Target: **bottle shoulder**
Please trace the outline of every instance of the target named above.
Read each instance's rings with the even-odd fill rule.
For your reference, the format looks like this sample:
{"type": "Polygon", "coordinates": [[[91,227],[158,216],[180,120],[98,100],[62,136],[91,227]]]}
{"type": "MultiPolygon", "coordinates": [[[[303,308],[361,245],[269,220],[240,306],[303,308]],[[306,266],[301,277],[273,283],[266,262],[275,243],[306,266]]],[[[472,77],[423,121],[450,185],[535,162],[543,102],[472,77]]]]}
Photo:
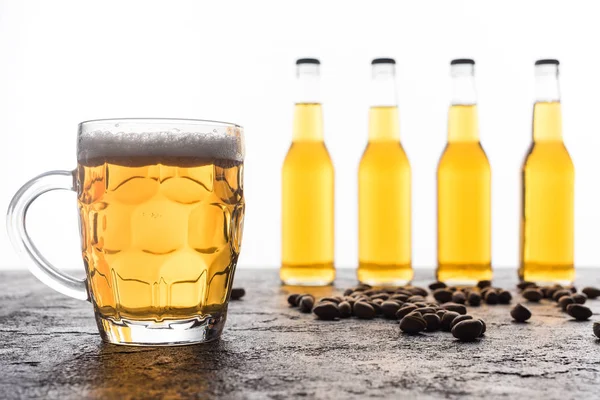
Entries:
{"type": "Polygon", "coordinates": [[[447,167],[460,168],[481,168],[486,170],[490,170],[490,165],[489,160],[483,148],[479,142],[474,142],[462,143],[448,143],[443,152],[438,165],[438,169],[447,167]]]}
{"type": "Polygon", "coordinates": [[[399,141],[392,141],[388,142],[376,142],[368,143],[364,151],[361,159],[361,163],[371,162],[375,161],[383,163],[388,163],[409,164],[409,159],[402,145],[399,141]]]}
{"type": "Polygon", "coordinates": [[[526,169],[532,168],[548,170],[574,170],[574,165],[571,157],[564,143],[560,141],[554,142],[533,142],[527,153],[523,164],[523,168],[526,169]]]}
{"type": "Polygon", "coordinates": [[[333,168],[333,164],[328,150],[324,142],[320,141],[304,141],[300,142],[292,142],[284,161],[284,168],[288,167],[301,165],[305,168],[309,168],[310,166],[329,167],[333,168]]]}

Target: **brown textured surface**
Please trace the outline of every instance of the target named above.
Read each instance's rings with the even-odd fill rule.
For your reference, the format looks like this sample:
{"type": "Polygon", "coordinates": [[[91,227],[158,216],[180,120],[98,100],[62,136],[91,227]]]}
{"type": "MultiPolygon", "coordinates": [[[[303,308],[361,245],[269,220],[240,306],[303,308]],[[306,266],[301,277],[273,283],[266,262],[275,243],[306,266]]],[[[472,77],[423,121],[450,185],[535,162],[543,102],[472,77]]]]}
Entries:
{"type": "MultiPolygon", "coordinates": [[[[172,348],[138,348],[102,344],[93,321],[91,304],[67,298],[45,287],[26,272],[0,274],[0,398],[175,398],[180,397],[246,399],[322,398],[326,399],[382,397],[437,398],[541,398],[550,399],[597,398],[600,388],[600,341],[592,335],[592,322],[573,322],[552,303],[529,304],[534,316],[526,325],[511,322],[508,305],[472,307],[468,312],[487,321],[486,338],[474,343],[459,343],[447,332],[426,333],[415,337],[400,334],[397,323],[381,319],[370,321],[353,320],[320,321],[287,306],[286,298],[289,288],[280,288],[276,270],[245,270],[237,273],[235,286],[245,286],[248,295],[241,301],[232,302],[223,338],[212,344],[172,348]]],[[[600,269],[578,271],[578,285],[600,285],[600,269]]],[[[495,285],[513,288],[516,280],[512,271],[497,271],[495,285]]],[[[353,270],[342,270],[336,284],[342,288],[354,283],[353,270]]],[[[416,285],[431,282],[432,271],[418,271],[416,285]]],[[[599,320],[600,300],[590,300],[587,304],[595,313],[591,320],[599,320]]],[[[326,295],[334,289],[320,289],[316,296],[326,295]]]]}

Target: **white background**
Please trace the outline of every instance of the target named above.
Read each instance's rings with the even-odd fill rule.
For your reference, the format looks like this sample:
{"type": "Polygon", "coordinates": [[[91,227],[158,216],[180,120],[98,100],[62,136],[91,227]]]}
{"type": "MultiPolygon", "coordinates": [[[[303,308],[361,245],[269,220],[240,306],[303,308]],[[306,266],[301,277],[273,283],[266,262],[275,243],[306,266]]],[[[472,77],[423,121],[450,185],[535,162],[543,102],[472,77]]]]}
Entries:
{"type": "MultiPolygon", "coordinates": [[[[479,99],[481,139],[493,169],[493,265],[514,268],[518,262],[520,166],[530,141],[534,61],[538,58],[560,58],[565,140],[576,167],[576,265],[593,266],[600,263],[598,181],[600,142],[598,115],[600,108],[600,27],[593,1],[349,1],[244,1],[236,2],[172,1],[0,1],[0,157],[1,169],[0,210],[6,210],[13,193],[28,179],[49,169],[74,169],[76,124],[87,119],[118,117],[182,117],[232,121],[245,126],[247,153],[245,180],[247,213],[240,267],[278,267],[280,258],[280,168],[291,139],[295,61],[298,56],[321,58],[326,140],[336,168],[336,265],[355,268],[357,255],[357,165],[367,138],[368,90],[371,58],[384,56],[397,58],[402,140],[413,169],[413,258],[415,267],[434,267],[436,260],[435,170],[445,143],[447,110],[449,99],[449,60],[459,57],[475,58],[479,99]]],[[[44,254],[62,268],[81,268],[75,194],[55,192],[44,196],[32,206],[29,223],[32,235],[44,254]]],[[[0,268],[24,268],[0,229],[0,268]]]]}

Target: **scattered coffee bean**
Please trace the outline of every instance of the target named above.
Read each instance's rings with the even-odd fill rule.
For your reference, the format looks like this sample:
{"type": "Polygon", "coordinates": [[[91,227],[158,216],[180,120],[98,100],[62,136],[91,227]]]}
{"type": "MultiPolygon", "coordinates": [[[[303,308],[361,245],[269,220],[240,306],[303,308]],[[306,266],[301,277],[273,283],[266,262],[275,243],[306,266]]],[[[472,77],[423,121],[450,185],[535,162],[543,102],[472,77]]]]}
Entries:
{"type": "Polygon", "coordinates": [[[395,289],[394,294],[402,294],[407,296],[407,298],[413,295],[411,292],[402,288],[400,288],[396,290],[395,289]]]}
{"type": "Polygon", "coordinates": [[[482,280],[477,283],[477,287],[480,289],[484,289],[484,288],[492,286],[491,285],[491,281],[489,280],[482,280]]]}
{"type": "Polygon", "coordinates": [[[379,294],[380,292],[380,290],[376,289],[367,289],[362,293],[368,296],[373,296],[371,295],[379,294]]]}
{"type": "Polygon", "coordinates": [[[460,315],[453,319],[453,320],[450,325],[450,326],[451,331],[453,327],[458,323],[465,320],[473,319],[474,318],[470,315],[466,314],[467,315],[460,315]]]}
{"type": "Polygon", "coordinates": [[[349,288],[345,290],[343,294],[344,296],[348,296],[352,294],[355,291],[351,288],[349,288]]]}
{"type": "Polygon", "coordinates": [[[426,329],[427,323],[423,317],[418,314],[411,313],[402,318],[399,325],[401,330],[406,333],[411,334],[415,334],[420,332],[426,329]]]}
{"type": "Polygon", "coordinates": [[[382,309],[380,303],[377,301],[367,301],[368,304],[372,306],[375,311],[376,316],[377,315],[381,315],[382,313],[382,309]]]}
{"type": "Polygon", "coordinates": [[[523,290],[530,287],[537,287],[537,285],[533,282],[525,281],[523,281],[517,284],[518,289],[523,290]]]}
{"type": "Polygon", "coordinates": [[[577,320],[582,321],[589,319],[592,315],[592,310],[587,307],[580,304],[571,304],[567,306],[566,310],[568,314],[577,320]]]}
{"type": "Polygon", "coordinates": [[[333,302],[321,302],[315,306],[312,311],[316,315],[321,319],[326,320],[333,320],[340,317],[340,311],[337,304],[333,302]]]}
{"type": "Polygon", "coordinates": [[[307,313],[311,312],[314,305],[314,297],[311,295],[303,295],[300,299],[298,303],[299,308],[301,312],[307,313]]]}
{"type": "Polygon", "coordinates": [[[453,293],[452,298],[452,302],[460,304],[465,304],[466,300],[466,298],[465,294],[461,291],[457,291],[453,293]]]}
{"type": "Polygon", "coordinates": [[[572,286],[565,288],[571,291],[571,293],[576,293],[577,291],[576,287],[575,286],[572,286]]]}
{"type": "Polygon", "coordinates": [[[243,297],[245,296],[246,292],[244,288],[232,288],[230,298],[232,300],[239,300],[243,297]]]}
{"type": "Polygon", "coordinates": [[[381,304],[382,314],[387,318],[392,319],[396,319],[396,313],[400,308],[401,305],[395,301],[391,300],[387,300],[381,304]]]}
{"type": "Polygon", "coordinates": [[[342,301],[336,297],[323,297],[318,300],[318,303],[327,302],[331,302],[333,303],[338,304],[342,301]]]}
{"type": "Polygon", "coordinates": [[[420,307],[415,310],[421,313],[422,314],[435,314],[435,313],[437,310],[431,307],[420,307]]]}
{"type": "Polygon", "coordinates": [[[294,307],[298,306],[298,303],[300,295],[298,294],[292,294],[288,296],[287,301],[288,302],[290,306],[294,307]]]}
{"type": "Polygon", "coordinates": [[[553,301],[557,301],[561,298],[560,297],[567,295],[568,296],[572,295],[572,292],[569,290],[565,289],[562,289],[555,291],[552,296],[553,301]]]}
{"type": "Polygon", "coordinates": [[[593,287],[586,287],[581,291],[590,299],[595,299],[598,297],[600,297],[600,289],[593,287]]]}
{"type": "Polygon", "coordinates": [[[539,302],[544,296],[544,295],[541,290],[540,290],[536,288],[529,288],[525,290],[524,290],[522,294],[523,297],[529,301],[534,302],[539,302]]]}
{"type": "Polygon", "coordinates": [[[371,299],[374,300],[379,299],[384,300],[388,300],[390,297],[390,295],[386,293],[381,293],[371,296],[371,299]]]}
{"type": "Polygon", "coordinates": [[[394,300],[402,302],[406,302],[410,296],[404,295],[406,294],[394,294],[388,299],[390,300],[394,300]]]}
{"type": "Polygon", "coordinates": [[[530,311],[525,307],[519,303],[510,311],[510,314],[514,320],[518,321],[519,322],[524,322],[528,320],[532,315],[530,311]]]}
{"type": "Polygon", "coordinates": [[[446,288],[440,288],[433,291],[433,296],[438,302],[443,303],[449,302],[452,301],[453,293],[452,291],[446,288]]]}
{"type": "Polygon", "coordinates": [[[376,299],[371,299],[371,302],[378,304],[376,305],[381,305],[384,301],[383,299],[378,298],[376,299]]]}
{"type": "Polygon", "coordinates": [[[498,294],[498,303],[503,304],[510,304],[511,300],[512,300],[512,296],[510,292],[506,290],[500,290],[500,292],[498,294]]]}
{"type": "Polygon", "coordinates": [[[396,313],[396,317],[397,319],[401,319],[408,314],[414,311],[418,308],[415,304],[407,303],[401,307],[396,313]]]}
{"type": "Polygon", "coordinates": [[[438,289],[445,288],[448,286],[443,282],[438,281],[429,285],[429,289],[432,291],[434,291],[438,289]]]}
{"type": "Polygon", "coordinates": [[[462,315],[466,314],[467,311],[465,306],[460,304],[449,302],[451,303],[446,303],[442,305],[442,308],[446,310],[451,311],[457,312],[457,313],[462,315]]]}
{"type": "Polygon", "coordinates": [[[342,318],[347,318],[351,316],[352,314],[352,305],[351,303],[347,301],[342,301],[344,302],[339,303],[338,307],[339,309],[341,319],[342,318]]]}
{"type": "Polygon", "coordinates": [[[412,295],[407,300],[408,302],[415,303],[420,302],[424,302],[426,301],[425,297],[424,297],[420,295],[412,295]]]}
{"type": "Polygon", "coordinates": [[[419,287],[411,287],[407,289],[410,290],[408,291],[414,295],[417,295],[425,297],[429,294],[427,290],[423,288],[419,287]]]}
{"type": "Polygon", "coordinates": [[[564,289],[561,285],[555,284],[556,285],[548,286],[541,288],[545,295],[545,298],[552,299],[553,296],[556,291],[564,289]]]}
{"type": "Polygon", "coordinates": [[[481,332],[480,336],[483,336],[487,329],[487,327],[485,321],[482,319],[480,318],[477,320],[481,321],[481,322],[483,326],[482,332],[481,332]]]}
{"type": "Polygon", "coordinates": [[[445,331],[450,331],[450,326],[453,320],[460,315],[456,312],[452,311],[448,311],[442,316],[441,321],[441,329],[445,331]]]}
{"type": "Polygon", "coordinates": [[[459,289],[455,286],[450,286],[446,288],[452,292],[456,291],[457,290],[459,289]]]}
{"type": "Polygon", "coordinates": [[[441,310],[436,311],[436,316],[437,314],[439,318],[440,316],[440,320],[443,316],[443,315],[447,313],[447,311],[443,309],[439,309],[441,310]]]}
{"type": "Polygon", "coordinates": [[[376,316],[376,312],[373,306],[372,305],[362,301],[361,301],[354,303],[353,310],[353,314],[357,317],[361,319],[371,319],[375,317],[376,316]]]}
{"type": "Polygon", "coordinates": [[[587,296],[584,294],[579,293],[578,295],[577,293],[572,295],[573,300],[578,304],[585,304],[587,300],[587,296]]]}
{"type": "Polygon", "coordinates": [[[566,295],[564,296],[563,296],[559,299],[558,304],[564,312],[565,311],[566,311],[568,305],[576,303],[575,302],[575,299],[574,301],[573,296],[566,295]]]}
{"type": "Polygon", "coordinates": [[[483,323],[479,320],[469,319],[471,320],[464,320],[458,323],[453,327],[451,331],[453,336],[461,341],[473,341],[480,336],[483,330],[483,323]]]}
{"type": "Polygon", "coordinates": [[[468,298],[468,302],[470,306],[479,306],[481,303],[481,295],[478,293],[474,291],[473,291],[469,293],[468,298]]]}
{"type": "Polygon", "coordinates": [[[494,290],[490,290],[486,292],[485,297],[484,297],[487,304],[493,305],[498,303],[498,295],[496,291],[494,290]]]}
{"type": "Polygon", "coordinates": [[[600,322],[594,322],[593,327],[593,331],[595,335],[599,338],[600,338],[600,322]]]}
{"type": "Polygon", "coordinates": [[[431,332],[436,331],[440,328],[441,324],[441,320],[439,316],[435,314],[425,314],[424,313],[423,318],[426,322],[426,327],[425,331],[431,332]]]}

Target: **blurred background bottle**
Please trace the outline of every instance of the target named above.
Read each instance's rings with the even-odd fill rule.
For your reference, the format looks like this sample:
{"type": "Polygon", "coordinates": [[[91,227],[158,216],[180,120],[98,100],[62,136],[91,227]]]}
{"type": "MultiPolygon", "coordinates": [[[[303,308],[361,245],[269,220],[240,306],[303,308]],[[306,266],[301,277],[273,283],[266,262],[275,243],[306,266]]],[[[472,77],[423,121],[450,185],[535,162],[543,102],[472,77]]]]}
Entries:
{"type": "Polygon", "coordinates": [[[359,264],[357,274],[359,282],[375,286],[394,286],[403,285],[411,281],[413,274],[411,266],[411,173],[409,161],[401,144],[400,139],[395,74],[395,60],[387,58],[380,58],[372,61],[371,103],[369,114],[369,133],[368,143],[360,162],[358,176],[359,204],[359,264]]]}
{"type": "Polygon", "coordinates": [[[533,113],[533,141],[524,162],[522,170],[521,254],[519,277],[524,280],[542,283],[572,283],[575,277],[574,264],[574,166],[562,139],[562,122],[558,74],[559,61],[555,60],[540,60],[535,63],[535,101],[533,113]]]}
{"type": "Polygon", "coordinates": [[[487,157],[479,141],[479,136],[474,73],[474,61],[469,59],[458,59],[451,62],[452,90],[452,103],[449,111],[448,130],[448,143],[440,159],[437,172],[438,210],[438,263],[437,278],[441,281],[456,285],[471,285],[480,280],[492,279],[491,256],[491,168],[487,157]]]}
{"type": "Polygon", "coordinates": [[[280,278],[284,284],[291,285],[321,286],[331,284],[335,279],[334,258],[334,168],[329,154],[324,142],[322,109],[320,97],[319,82],[320,62],[316,59],[297,59],[297,88],[292,143],[284,161],[282,172],[282,263],[280,271],[280,278]]]}

